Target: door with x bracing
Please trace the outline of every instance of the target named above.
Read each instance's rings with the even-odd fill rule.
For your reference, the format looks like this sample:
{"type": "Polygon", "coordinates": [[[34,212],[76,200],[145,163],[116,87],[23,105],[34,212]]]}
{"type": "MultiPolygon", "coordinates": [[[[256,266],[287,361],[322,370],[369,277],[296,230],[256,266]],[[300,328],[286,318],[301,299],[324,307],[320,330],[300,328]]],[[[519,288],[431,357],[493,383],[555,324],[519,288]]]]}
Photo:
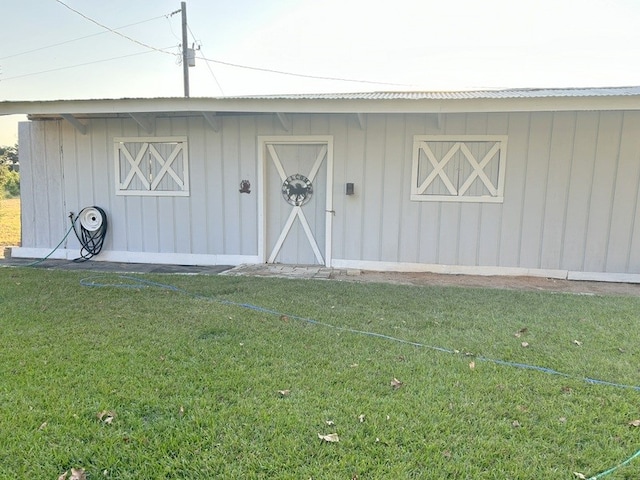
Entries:
{"type": "Polygon", "coordinates": [[[264,260],[268,263],[276,263],[306,265],[330,265],[331,257],[331,227],[333,216],[331,192],[333,154],[331,137],[307,136],[303,137],[281,137],[261,138],[260,147],[261,148],[265,190],[264,205],[264,260]]]}

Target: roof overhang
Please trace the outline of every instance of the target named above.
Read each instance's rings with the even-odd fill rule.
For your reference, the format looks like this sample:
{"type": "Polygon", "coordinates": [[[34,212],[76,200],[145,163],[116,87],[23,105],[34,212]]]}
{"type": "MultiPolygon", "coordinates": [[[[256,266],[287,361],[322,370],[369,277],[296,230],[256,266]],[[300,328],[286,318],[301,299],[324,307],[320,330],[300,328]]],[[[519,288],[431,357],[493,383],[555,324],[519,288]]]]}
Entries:
{"type": "Polygon", "coordinates": [[[640,110],[640,87],[619,87],[603,89],[555,89],[505,90],[462,92],[401,92],[341,94],[287,95],[203,98],[143,98],[41,101],[10,101],[0,102],[0,115],[23,114],[40,117],[71,115],[76,118],[100,116],[148,114],[157,116],[166,114],[192,116],[190,115],[241,113],[336,113],[352,114],[381,113],[441,113],[575,111],[640,110]]]}

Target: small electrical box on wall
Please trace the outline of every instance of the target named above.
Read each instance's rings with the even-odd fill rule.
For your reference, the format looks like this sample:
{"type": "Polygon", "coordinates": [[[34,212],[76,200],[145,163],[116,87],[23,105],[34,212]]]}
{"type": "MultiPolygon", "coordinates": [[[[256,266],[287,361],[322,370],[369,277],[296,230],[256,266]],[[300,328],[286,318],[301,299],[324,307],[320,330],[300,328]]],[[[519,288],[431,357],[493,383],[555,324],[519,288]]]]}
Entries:
{"type": "Polygon", "coordinates": [[[354,195],[354,183],[346,183],[346,195],[354,195]]]}

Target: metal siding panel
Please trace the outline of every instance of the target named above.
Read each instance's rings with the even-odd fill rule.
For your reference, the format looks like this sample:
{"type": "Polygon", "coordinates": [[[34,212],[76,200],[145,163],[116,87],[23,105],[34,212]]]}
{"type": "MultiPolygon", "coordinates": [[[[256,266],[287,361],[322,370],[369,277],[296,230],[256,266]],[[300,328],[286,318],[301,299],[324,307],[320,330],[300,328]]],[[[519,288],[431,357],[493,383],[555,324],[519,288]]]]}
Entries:
{"type": "Polygon", "coordinates": [[[381,245],[380,260],[398,262],[400,255],[399,250],[400,242],[399,238],[401,230],[403,197],[403,191],[406,151],[406,130],[405,119],[403,115],[387,115],[386,128],[386,136],[383,162],[381,220],[381,245]]]}
{"type": "Polygon", "coordinates": [[[552,113],[532,113],[529,128],[529,135],[528,148],[526,160],[525,185],[523,204],[521,230],[520,259],[518,267],[540,268],[540,256],[543,232],[544,213],[549,163],[549,156],[551,137],[552,113]]]}
{"type": "MultiPolygon", "coordinates": [[[[489,266],[494,266],[498,264],[500,248],[500,231],[502,219],[503,204],[491,204],[483,203],[481,205],[478,247],[478,257],[477,261],[478,265],[489,266]]],[[[508,130],[508,114],[488,114],[486,133],[492,135],[506,135],[508,130]]],[[[507,146],[507,152],[506,165],[508,165],[510,160],[510,151],[507,146]]]]}
{"type": "MultiPolygon", "coordinates": [[[[158,204],[158,197],[150,196],[141,196],[142,220],[141,230],[142,236],[142,247],[145,252],[162,252],[172,253],[173,249],[167,250],[160,250],[160,232],[161,228],[159,224],[159,216],[160,210],[158,204]]],[[[162,228],[167,228],[167,225],[162,225],[162,228]]]]}
{"type": "MultiPolygon", "coordinates": [[[[105,248],[109,247],[116,251],[127,251],[129,233],[127,228],[126,203],[128,197],[120,196],[115,195],[115,157],[113,142],[113,137],[119,137],[128,136],[130,132],[125,133],[122,119],[109,119],[106,125],[106,136],[108,143],[106,154],[106,159],[111,175],[108,187],[111,193],[110,212],[108,212],[110,234],[108,234],[106,239],[105,248]]],[[[83,178],[78,174],[79,179],[83,178]]]]}
{"type": "Polygon", "coordinates": [[[198,254],[205,254],[210,253],[207,244],[207,225],[208,211],[210,203],[207,197],[207,183],[206,154],[204,134],[205,124],[204,118],[188,118],[187,123],[188,145],[190,193],[189,199],[191,216],[190,222],[192,245],[191,253],[198,254]]]}
{"type": "Polygon", "coordinates": [[[619,154],[622,119],[623,114],[619,112],[601,112],[600,118],[596,149],[593,182],[589,204],[589,214],[586,235],[584,270],[601,272],[606,271],[606,261],[615,178],[619,154]]]}
{"type": "Polygon", "coordinates": [[[550,166],[548,174],[545,203],[545,214],[542,229],[542,239],[540,267],[547,269],[558,269],[562,267],[562,257],[568,196],[568,187],[570,180],[571,161],[573,154],[574,140],[576,124],[576,112],[555,112],[553,119],[549,158],[550,166]]]}
{"type": "MultiPolygon", "coordinates": [[[[411,207],[405,220],[407,235],[402,237],[409,239],[408,245],[404,245],[401,254],[402,261],[434,264],[438,262],[440,227],[440,214],[441,202],[424,202],[410,201],[411,207]],[[415,212],[414,216],[409,215],[411,211],[415,212]]],[[[413,129],[412,134],[438,134],[443,132],[438,127],[437,122],[433,123],[433,115],[423,114],[425,115],[411,115],[412,123],[408,130],[413,129]]],[[[407,173],[405,181],[408,189],[405,193],[410,200],[411,174],[413,150],[407,157],[407,173]]],[[[412,149],[413,147],[413,138],[408,139],[412,149]]],[[[447,116],[443,116],[441,120],[446,123],[447,116]]]]}
{"type": "MultiPolygon", "coordinates": [[[[345,115],[331,115],[329,118],[329,124],[327,132],[331,132],[334,136],[334,175],[333,192],[334,210],[335,212],[333,220],[333,240],[332,249],[334,258],[346,259],[345,245],[350,242],[350,226],[346,222],[347,215],[346,214],[347,205],[353,202],[355,195],[347,196],[345,192],[346,188],[345,184],[352,181],[347,176],[347,166],[348,162],[347,145],[347,132],[349,120],[349,116],[345,115]]],[[[362,186],[358,185],[356,188],[356,195],[358,189],[362,186]]]]}
{"type": "MultiPolygon", "coordinates": [[[[440,223],[438,243],[438,252],[437,263],[448,265],[456,265],[459,257],[460,246],[461,204],[456,202],[442,202],[440,205],[440,223]]],[[[467,114],[453,114],[446,117],[444,132],[446,135],[465,134],[467,127],[467,114]]]]}
{"type": "Polygon", "coordinates": [[[562,269],[582,271],[584,267],[584,256],[586,241],[586,232],[589,213],[588,209],[593,177],[599,118],[599,114],[592,112],[580,112],[577,117],[574,150],[572,161],[567,210],[567,218],[565,226],[565,238],[562,269]]]}
{"type": "MultiPolygon", "coordinates": [[[[223,177],[224,172],[222,147],[223,143],[223,137],[227,128],[227,119],[220,118],[220,130],[216,132],[206,126],[204,132],[205,140],[204,151],[205,199],[207,206],[206,226],[207,252],[214,254],[224,254],[224,212],[223,177]]],[[[259,187],[255,178],[250,178],[252,186],[252,195],[259,195],[259,187]]]]}
{"type": "Polygon", "coordinates": [[[508,115],[508,134],[509,138],[508,153],[508,159],[506,168],[505,187],[500,243],[499,266],[506,267],[520,267],[520,248],[522,232],[522,222],[524,195],[526,178],[527,156],[529,137],[530,114],[524,113],[516,113],[508,115]]]}
{"type": "Polygon", "coordinates": [[[240,153],[241,134],[239,120],[238,116],[225,119],[225,135],[222,141],[223,169],[221,173],[222,181],[221,189],[223,198],[223,223],[222,232],[224,240],[223,252],[228,255],[237,255],[241,254],[240,228],[241,218],[241,213],[238,192],[236,186],[239,173],[240,153]]]}
{"type": "Polygon", "coordinates": [[[640,127],[640,112],[625,112],[622,128],[618,166],[614,189],[607,257],[607,271],[631,273],[640,273],[640,247],[638,243],[640,236],[636,230],[640,225],[638,205],[639,200],[638,196],[640,187],[640,127]]]}
{"type": "Polygon", "coordinates": [[[345,180],[355,184],[355,194],[346,200],[346,204],[343,227],[346,235],[344,242],[344,258],[352,260],[362,260],[362,238],[368,233],[363,230],[364,205],[366,185],[364,184],[365,176],[365,148],[367,133],[368,116],[365,114],[365,128],[361,129],[353,115],[349,117],[346,143],[347,153],[345,160],[345,180]]]}
{"type": "Polygon", "coordinates": [[[430,133],[434,131],[428,128],[429,123],[426,115],[407,114],[402,116],[404,124],[403,153],[399,158],[401,175],[399,193],[400,199],[398,215],[400,220],[398,236],[398,262],[417,262],[419,257],[418,235],[423,204],[430,202],[416,202],[410,200],[412,159],[413,155],[413,135],[430,133]]]}
{"type": "MultiPolygon", "coordinates": [[[[140,197],[130,196],[125,197],[125,212],[127,236],[127,241],[126,250],[137,252],[144,251],[143,240],[143,225],[142,200],[140,197]]],[[[160,245],[161,251],[173,251],[173,248],[163,249],[160,245]]]]}
{"type": "Polygon", "coordinates": [[[66,230],[67,216],[64,212],[63,203],[61,153],[60,121],[44,122],[44,135],[42,139],[44,143],[44,169],[36,173],[37,177],[36,185],[44,186],[38,204],[43,205],[39,202],[46,202],[46,209],[36,213],[36,221],[42,224],[39,240],[42,247],[53,248],[63,237],[66,230]]]}
{"type": "Polygon", "coordinates": [[[35,132],[35,125],[37,122],[29,121],[27,122],[20,122],[18,126],[18,134],[20,167],[21,229],[21,246],[29,248],[36,247],[36,224],[35,219],[38,206],[36,202],[35,192],[37,191],[35,180],[35,172],[40,165],[36,165],[37,158],[34,154],[35,143],[37,139],[35,132]]]}
{"type": "MultiPolygon", "coordinates": [[[[456,265],[478,265],[479,235],[482,217],[483,205],[479,203],[463,203],[460,207],[459,247],[456,265]]],[[[488,114],[468,114],[466,121],[466,125],[465,134],[487,134],[488,114]]],[[[482,157],[479,152],[473,152],[475,157],[479,162],[482,157]]],[[[469,162],[466,161],[461,164],[465,166],[470,166],[469,162]]]]}
{"type": "Polygon", "coordinates": [[[385,140],[386,120],[384,115],[370,115],[367,120],[364,171],[363,193],[362,198],[363,202],[362,233],[362,260],[381,260],[381,237],[383,228],[381,215],[383,208],[383,196],[385,153],[385,140]]]}
{"type": "Polygon", "coordinates": [[[257,178],[257,122],[254,116],[240,118],[239,127],[241,131],[240,155],[237,165],[237,171],[235,181],[231,181],[230,187],[227,191],[229,195],[236,198],[239,203],[240,219],[239,234],[240,253],[244,255],[257,255],[258,240],[257,229],[258,208],[256,195],[240,194],[239,189],[240,181],[245,178],[257,178]]]}
{"type": "MultiPolygon", "coordinates": [[[[191,229],[192,217],[191,205],[192,205],[192,197],[181,196],[183,197],[171,197],[172,201],[174,231],[175,245],[175,253],[192,253],[192,233],[191,229]]],[[[187,118],[171,118],[167,133],[169,135],[184,135],[188,133],[187,118]]],[[[165,135],[161,129],[156,135],[165,135]]],[[[158,121],[161,126],[162,124],[158,121]]]]}

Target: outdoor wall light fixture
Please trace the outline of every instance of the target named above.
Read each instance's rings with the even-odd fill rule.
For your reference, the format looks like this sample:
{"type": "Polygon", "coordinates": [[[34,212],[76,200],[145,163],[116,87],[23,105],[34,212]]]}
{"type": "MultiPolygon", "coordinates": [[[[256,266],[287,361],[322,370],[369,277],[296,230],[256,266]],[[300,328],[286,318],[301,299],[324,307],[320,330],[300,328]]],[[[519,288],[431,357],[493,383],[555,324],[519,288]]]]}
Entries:
{"type": "Polygon", "coordinates": [[[346,195],[354,195],[354,183],[346,183],[346,195]]]}

